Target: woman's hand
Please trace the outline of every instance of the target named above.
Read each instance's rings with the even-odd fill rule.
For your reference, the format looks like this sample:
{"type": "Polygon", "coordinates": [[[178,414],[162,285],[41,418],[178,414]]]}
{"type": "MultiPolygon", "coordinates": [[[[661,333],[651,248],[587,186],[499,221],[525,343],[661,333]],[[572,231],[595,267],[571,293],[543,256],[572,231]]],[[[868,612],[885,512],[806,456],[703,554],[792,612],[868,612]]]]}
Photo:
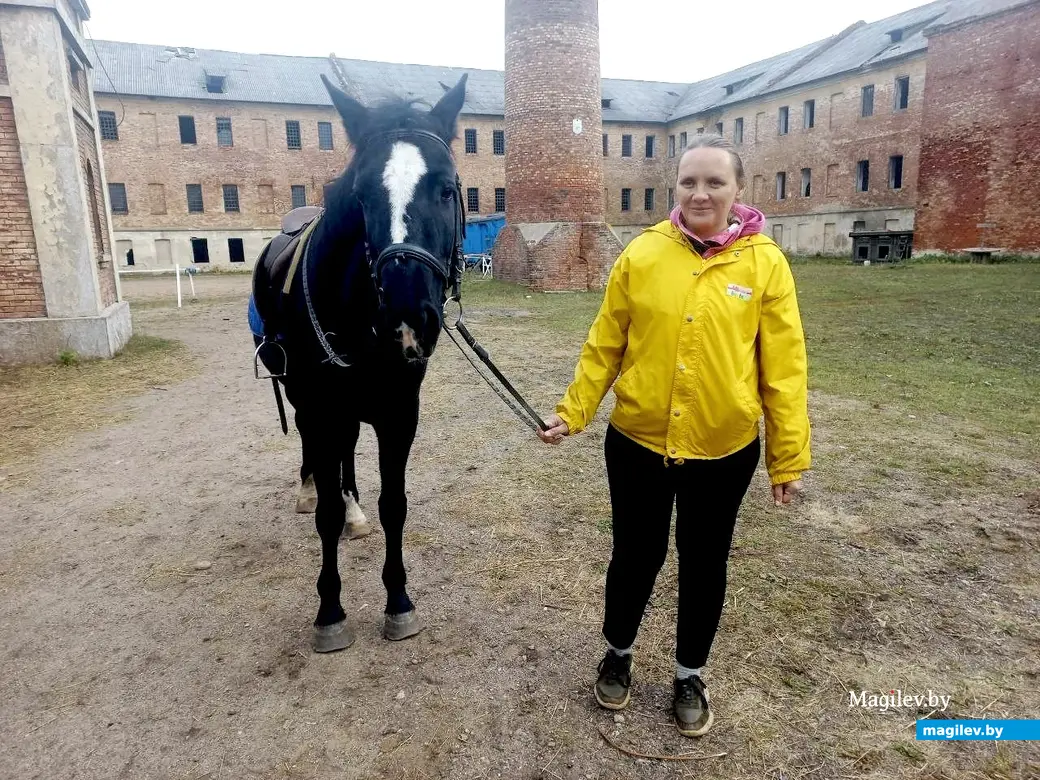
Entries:
{"type": "Polygon", "coordinates": [[[547,427],[545,431],[539,430],[537,433],[540,439],[547,444],[557,445],[562,441],[564,437],[570,434],[569,427],[558,415],[554,414],[545,421],[547,427]]]}
{"type": "Polygon", "coordinates": [[[803,489],[803,483],[801,479],[790,482],[781,484],[773,485],[772,490],[775,506],[779,506],[791,503],[794,500],[799,497],[803,489]]]}

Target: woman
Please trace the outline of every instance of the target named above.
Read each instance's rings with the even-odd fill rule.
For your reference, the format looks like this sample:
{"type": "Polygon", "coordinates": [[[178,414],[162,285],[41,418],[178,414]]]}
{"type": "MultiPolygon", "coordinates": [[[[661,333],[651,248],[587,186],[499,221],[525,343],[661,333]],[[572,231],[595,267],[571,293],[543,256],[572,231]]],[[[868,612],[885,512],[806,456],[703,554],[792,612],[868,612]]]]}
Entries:
{"type": "Polygon", "coordinates": [[[717,136],[700,136],[682,155],[678,165],[675,207],[668,220],[650,228],[629,244],[612,269],[601,308],[584,346],[573,382],[539,437],[553,445],[587,427],[611,384],[618,398],[604,446],[612,509],[613,551],[606,578],[604,635],[608,645],[594,690],[597,701],[607,709],[623,709],[628,703],[634,640],[657,575],[667,554],[672,508],[677,510],[676,540],[680,560],[674,716],[681,734],[700,737],[712,727],[713,716],[702,674],[719,623],[725,595],[727,561],[737,513],[760,457],[758,417],[764,412],[766,461],[776,505],[788,504],[801,490],[801,473],[810,466],[806,355],[792,274],[780,247],[760,232],[765,221],[760,211],[736,202],[746,184],[742,162],[730,143],[717,136]]]}

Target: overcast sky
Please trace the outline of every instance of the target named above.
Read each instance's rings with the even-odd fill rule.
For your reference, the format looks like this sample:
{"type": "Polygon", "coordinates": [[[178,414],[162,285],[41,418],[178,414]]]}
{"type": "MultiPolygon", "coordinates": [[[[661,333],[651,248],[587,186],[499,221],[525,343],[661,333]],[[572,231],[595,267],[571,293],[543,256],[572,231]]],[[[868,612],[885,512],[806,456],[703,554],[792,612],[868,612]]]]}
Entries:
{"type": "MultiPolygon", "coordinates": [[[[261,53],[324,56],[332,52],[344,58],[496,69],[504,67],[503,0],[159,0],[87,0],[93,14],[87,30],[94,38],[261,53]]],[[[604,77],[683,82],[696,81],[831,35],[859,20],[875,21],[925,3],[913,0],[875,0],[853,3],[817,0],[708,0],[701,2],[665,2],[661,0],[600,0],[601,64],[604,77]]]]}

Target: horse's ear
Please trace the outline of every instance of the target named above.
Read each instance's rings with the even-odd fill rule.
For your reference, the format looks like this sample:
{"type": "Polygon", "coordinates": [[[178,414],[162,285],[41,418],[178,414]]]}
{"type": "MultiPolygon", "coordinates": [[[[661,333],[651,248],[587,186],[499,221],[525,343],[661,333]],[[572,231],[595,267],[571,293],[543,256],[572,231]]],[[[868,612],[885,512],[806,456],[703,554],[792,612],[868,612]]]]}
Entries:
{"type": "Polygon", "coordinates": [[[349,140],[357,147],[366,134],[368,125],[368,109],[335,86],[325,75],[321,73],[321,79],[327,90],[335,107],[343,120],[349,140]]]}
{"type": "Polygon", "coordinates": [[[430,112],[431,116],[439,122],[442,128],[445,140],[450,143],[456,136],[456,120],[463,106],[465,98],[465,90],[468,74],[463,74],[456,85],[451,89],[447,91],[430,112]]]}

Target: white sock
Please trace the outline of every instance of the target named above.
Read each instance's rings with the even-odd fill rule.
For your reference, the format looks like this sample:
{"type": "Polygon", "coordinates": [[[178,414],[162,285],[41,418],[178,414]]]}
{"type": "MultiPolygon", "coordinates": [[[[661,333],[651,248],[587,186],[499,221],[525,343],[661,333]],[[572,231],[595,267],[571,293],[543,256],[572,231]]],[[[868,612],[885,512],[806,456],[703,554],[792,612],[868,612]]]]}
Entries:
{"type": "Polygon", "coordinates": [[[676,666],[676,679],[684,680],[694,676],[702,677],[702,673],[703,667],[697,668],[689,668],[681,665],[677,661],[676,666]]]}
{"type": "Polygon", "coordinates": [[[630,656],[632,653],[632,647],[624,649],[620,649],[615,647],[608,642],[608,649],[612,651],[616,654],[620,656],[630,656]]]}

